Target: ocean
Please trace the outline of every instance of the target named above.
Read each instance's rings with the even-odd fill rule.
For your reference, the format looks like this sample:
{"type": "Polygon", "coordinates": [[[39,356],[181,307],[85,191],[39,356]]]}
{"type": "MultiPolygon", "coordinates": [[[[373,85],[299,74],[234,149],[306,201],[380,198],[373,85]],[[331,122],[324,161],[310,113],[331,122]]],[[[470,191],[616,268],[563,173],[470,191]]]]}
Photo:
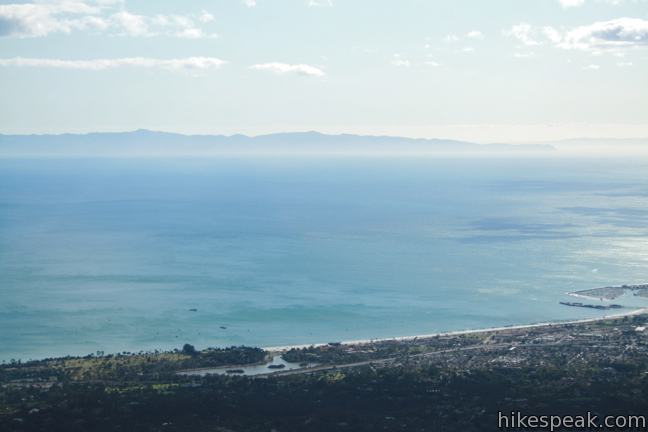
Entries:
{"type": "MultiPolygon", "coordinates": [[[[611,312],[559,305],[569,291],[612,285],[648,282],[648,159],[518,158],[460,158],[200,159],[46,159],[0,160],[0,360],[33,359],[55,356],[178,348],[188,342],[199,348],[236,345],[275,346],[390,337],[600,316],[611,312]]],[[[629,296],[614,301],[630,307],[648,306],[648,300],[629,296]]]]}

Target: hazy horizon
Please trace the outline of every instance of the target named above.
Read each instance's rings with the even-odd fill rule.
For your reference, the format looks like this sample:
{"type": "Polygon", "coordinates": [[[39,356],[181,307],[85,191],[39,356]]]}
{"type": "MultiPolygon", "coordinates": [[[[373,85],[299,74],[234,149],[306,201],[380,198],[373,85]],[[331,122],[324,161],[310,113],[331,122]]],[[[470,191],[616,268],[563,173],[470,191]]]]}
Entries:
{"type": "Polygon", "coordinates": [[[315,131],[287,132],[250,136],[242,134],[226,135],[189,135],[140,129],[135,131],[117,132],[94,132],[83,134],[36,134],[14,135],[0,134],[0,158],[41,157],[198,157],[327,157],[416,157],[420,156],[495,157],[505,156],[524,157],[584,157],[646,155],[648,151],[648,139],[642,138],[626,139],[605,139],[587,138],[521,143],[485,143],[439,138],[416,138],[382,135],[326,134],[315,131]]]}
{"type": "Polygon", "coordinates": [[[296,0],[162,1],[121,0],[35,1],[0,0],[0,130],[7,134],[111,132],[142,129],[172,131],[185,134],[258,134],[315,130],[322,132],[454,139],[482,143],[542,142],[578,138],[648,138],[648,3],[644,0],[547,0],[539,2],[461,0],[457,2],[296,0]]]}
{"type": "Polygon", "coordinates": [[[127,134],[145,132],[185,136],[190,137],[232,137],[241,136],[249,138],[256,138],[275,135],[296,134],[316,134],[330,136],[352,135],[361,137],[396,138],[402,138],[416,140],[441,140],[471,142],[477,144],[507,144],[516,145],[541,144],[564,141],[648,141],[648,136],[630,136],[626,137],[608,136],[597,137],[585,135],[581,136],[556,138],[555,139],[516,141],[518,140],[491,142],[493,141],[468,140],[453,136],[392,135],[387,134],[354,132],[342,130],[335,132],[325,132],[317,129],[271,130],[264,132],[254,133],[232,132],[193,133],[174,130],[138,128],[134,129],[99,130],[77,131],[39,132],[12,133],[0,130],[0,136],[35,136],[87,135],[98,134],[127,134]]]}

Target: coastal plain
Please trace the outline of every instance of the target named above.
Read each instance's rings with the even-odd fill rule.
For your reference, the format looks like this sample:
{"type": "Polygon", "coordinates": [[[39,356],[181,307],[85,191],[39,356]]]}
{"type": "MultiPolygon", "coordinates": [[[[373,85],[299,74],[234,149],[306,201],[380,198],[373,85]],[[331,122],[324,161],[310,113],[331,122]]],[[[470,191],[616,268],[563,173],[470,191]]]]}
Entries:
{"type": "Polygon", "coordinates": [[[343,344],[335,343],[271,352],[256,348],[237,347],[198,351],[188,344],[172,352],[150,352],[58,358],[27,362],[14,362],[0,366],[0,429],[9,431],[136,430],[293,431],[381,430],[424,431],[459,425],[466,430],[496,430],[496,412],[511,409],[542,413],[574,413],[586,409],[600,414],[637,413],[648,405],[648,314],[642,309],[617,316],[577,322],[543,324],[442,334],[430,337],[343,344]],[[236,368],[266,363],[279,354],[285,361],[305,365],[300,370],[268,370],[266,374],[240,377],[236,368]],[[186,370],[204,370],[211,367],[229,367],[235,374],[186,374],[186,370]]]}

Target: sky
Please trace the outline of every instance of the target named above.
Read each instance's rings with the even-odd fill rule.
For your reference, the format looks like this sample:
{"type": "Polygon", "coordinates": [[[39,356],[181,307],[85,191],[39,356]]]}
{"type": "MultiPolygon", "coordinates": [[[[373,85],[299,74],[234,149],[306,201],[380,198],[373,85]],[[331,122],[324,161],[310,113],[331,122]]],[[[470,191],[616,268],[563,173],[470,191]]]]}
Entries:
{"type": "Polygon", "coordinates": [[[249,134],[313,130],[329,133],[385,134],[415,137],[463,139],[478,142],[533,142],[575,137],[624,138],[648,137],[648,0],[186,0],[182,1],[102,0],[36,1],[0,0],[0,133],[56,133],[147,129],[194,134],[249,134]]]}

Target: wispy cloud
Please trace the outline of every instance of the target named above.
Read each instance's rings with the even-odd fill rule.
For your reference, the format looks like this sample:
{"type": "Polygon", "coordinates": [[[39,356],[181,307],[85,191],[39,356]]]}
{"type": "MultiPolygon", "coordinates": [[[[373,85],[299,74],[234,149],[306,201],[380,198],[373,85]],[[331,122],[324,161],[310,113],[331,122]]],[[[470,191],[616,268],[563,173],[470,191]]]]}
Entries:
{"type": "Polygon", "coordinates": [[[311,7],[332,7],[333,5],[333,1],[331,0],[308,0],[308,6],[311,7]]]}
{"type": "Polygon", "coordinates": [[[397,53],[392,56],[391,64],[394,66],[399,67],[404,67],[408,68],[411,66],[411,62],[408,60],[402,57],[402,55],[398,53],[397,53]]]}
{"type": "Polygon", "coordinates": [[[535,38],[533,34],[534,33],[534,29],[530,24],[526,23],[519,23],[521,24],[514,25],[511,29],[504,31],[504,35],[515,38],[525,46],[536,46],[541,44],[535,38]]]}
{"type": "Polygon", "coordinates": [[[563,8],[569,8],[581,6],[585,3],[585,0],[558,0],[560,4],[563,8]]]}
{"type": "Polygon", "coordinates": [[[214,37],[214,33],[206,32],[201,26],[214,20],[214,16],[203,10],[199,15],[163,15],[145,16],[127,11],[119,1],[93,0],[77,1],[72,0],[29,3],[16,3],[0,5],[0,36],[27,37],[43,37],[52,34],[69,34],[76,31],[84,31],[134,36],[156,36],[161,35],[191,38],[214,37]]]}
{"type": "Polygon", "coordinates": [[[484,36],[482,32],[477,30],[472,30],[466,34],[466,38],[473,39],[484,39],[484,36]]]}
{"type": "Polygon", "coordinates": [[[611,20],[595,22],[589,25],[581,26],[568,30],[561,31],[550,26],[540,27],[535,27],[525,23],[519,24],[504,32],[505,35],[514,37],[526,46],[541,45],[541,41],[548,42],[558,48],[587,51],[600,54],[602,50],[619,49],[633,47],[648,46],[648,20],[637,18],[619,18],[611,20]]]}
{"type": "Polygon", "coordinates": [[[171,70],[202,71],[218,69],[228,62],[214,57],[192,57],[172,59],[163,59],[140,57],[133,57],[106,59],[74,60],[39,58],[31,58],[15,57],[0,59],[0,67],[18,67],[51,68],[80,70],[93,71],[99,71],[124,67],[157,68],[171,70]]]}
{"type": "Polygon", "coordinates": [[[257,3],[256,0],[242,0],[242,3],[246,6],[250,8],[256,7],[257,3]]]}
{"type": "Polygon", "coordinates": [[[447,43],[453,43],[459,41],[459,37],[457,35],[451,34],[449,34],[444,37],[444,41],[447,43]]]}
{"type": "Polygon", "coordinates": [[[648,20],[636,18],[619,18],[613,20],[596,22],[590,25],[578,27],[565,33],[561,38],[556,40],[557,46],[567,49],[579,49],[584,50],[618,48],[622,48],[640,46],[648,46],[648,20]]]}
{"type": "Polygon", "coordinates": [[[271,62],[269,63],[263,63],[250,66],[249,68],[254,70],[269,71],[278,74],[293,74],[317,77],[325,76],[324,70],[314,66],[306,64],[292,64],[277,62],[271,62]]]}
{"type": "Polygon", "coordinates": [[[206,23],[213,22],[215,19],[214,15],[205,10],[203,10],[198,18],[199,21],[203,23],[206,23]]]}
{"type": "Polygon", "coordinates": [[[410,67],[411,65],[410,61],[409,60],[399,59],[393,59],[391,63],[392,63],[392,65],[399,67],[410,67]]]}
{"type": "MultiPolygon", "coordinates": [[[[586,2],[586,0],[558,0],[559,4],[565,9],[583,6],[586,2]]],[[[625,0],[596,0],[600,3],[606,3],[612,5],[618,5],[624,3],[625,0]]],[[[632,0],[636,2],[642,0],[632,0]]]]}
{"type": "Polygon", "coordinates": [[[559,31],[550,26],[545,26],[543,29],[544,36],[546,37],[552,42],[556,44],[560,43],[562,40],[562,36],[559,31]]]}

